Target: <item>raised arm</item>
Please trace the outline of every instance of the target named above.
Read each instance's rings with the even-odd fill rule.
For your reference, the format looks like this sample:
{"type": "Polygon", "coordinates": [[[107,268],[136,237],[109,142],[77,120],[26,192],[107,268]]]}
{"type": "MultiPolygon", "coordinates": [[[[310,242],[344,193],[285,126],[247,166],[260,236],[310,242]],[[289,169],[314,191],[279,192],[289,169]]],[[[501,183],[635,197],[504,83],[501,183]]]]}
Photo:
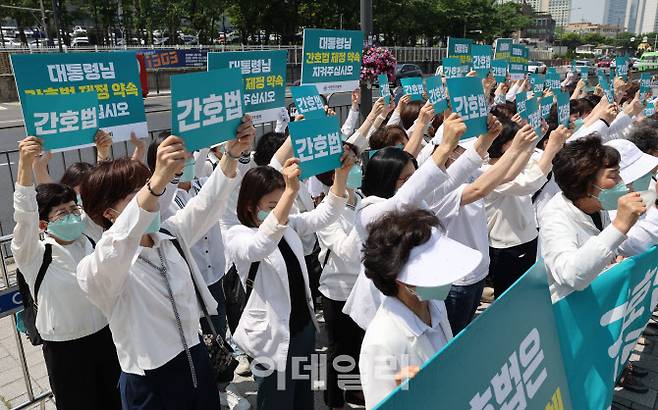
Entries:
{"type": "Polygon", "coordinates": [[[434,119],[435,113],[433,105],[428,100],[421,109],[417,120],[416,121],[414,128],[408,141],[403,150],[409,153],[414,157],[417,157],[421,150],[425,129],[431,122],[434,119]]]}
{"type": "Polygon", "coordinates": [[[130,141],[134,148],[132,156],[132,159],[146,164],[145,158],[146,154],[146,143],[144,139],[139,139],[134,132],[130,132],[130,141]]]}

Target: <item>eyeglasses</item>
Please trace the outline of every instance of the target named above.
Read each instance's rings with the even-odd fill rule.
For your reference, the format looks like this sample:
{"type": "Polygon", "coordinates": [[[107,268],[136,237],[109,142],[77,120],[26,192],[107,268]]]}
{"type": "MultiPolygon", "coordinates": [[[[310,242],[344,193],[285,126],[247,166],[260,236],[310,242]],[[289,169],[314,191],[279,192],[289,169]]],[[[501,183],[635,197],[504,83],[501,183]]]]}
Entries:
{"type": "Polygon", "coordinates": [[[57,221],[67,216],[72,214],[73,215],[80,216],[82,211],[81,207],[79,205],[75,205],[66,209],[62,209],[57,212],[51,219],[50,217],[50,221],[53,222],[57,221]]]}

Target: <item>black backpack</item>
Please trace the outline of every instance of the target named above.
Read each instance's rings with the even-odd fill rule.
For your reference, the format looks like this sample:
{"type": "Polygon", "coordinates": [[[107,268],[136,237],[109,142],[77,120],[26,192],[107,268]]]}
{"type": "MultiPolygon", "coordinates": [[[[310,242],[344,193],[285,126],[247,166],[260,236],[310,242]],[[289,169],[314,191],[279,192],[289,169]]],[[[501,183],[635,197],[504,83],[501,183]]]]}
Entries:
{"type": "MultiPolygon", "coordinates": [[[[42,262],[36,277],[34,291],[34,296],[33,298],[29,287],[23,275],[18,268],[16,271],[17,283],[22,300],[23,308],[23,321],[28,338],[33,346],[41,345],[43,341],[36,327],[36,319],[38,308],[36,301],[42,282],[52,260],[52,245],[46,242],[42,262]]],[[[96,244],[92,239],[85,235],[95,249],[96,244]]]]}

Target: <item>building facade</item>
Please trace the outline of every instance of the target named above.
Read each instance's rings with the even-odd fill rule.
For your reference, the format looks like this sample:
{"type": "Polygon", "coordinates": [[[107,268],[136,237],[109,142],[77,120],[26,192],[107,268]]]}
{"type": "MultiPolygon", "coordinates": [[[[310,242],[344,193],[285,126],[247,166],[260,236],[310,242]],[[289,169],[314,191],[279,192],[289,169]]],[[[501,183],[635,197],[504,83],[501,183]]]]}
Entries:
{"type": "Polygon", "coordinates": [[[658,0],[628,0],[626,3],[626,8],[624,22],[624,26],[627,31],[638,34],[654,32],[658,31],[658,0]]]}
{"type": "Polygon", "coordinates": [[[579,23],[573,23],[567,24],[564,28],[565,32],[571,32],[581,34],[599,34],[605,37],[612,38],[616,37],[618,33],[623,32],[623,26],[613,25],[597,24],[585,22],[579,23]]]}

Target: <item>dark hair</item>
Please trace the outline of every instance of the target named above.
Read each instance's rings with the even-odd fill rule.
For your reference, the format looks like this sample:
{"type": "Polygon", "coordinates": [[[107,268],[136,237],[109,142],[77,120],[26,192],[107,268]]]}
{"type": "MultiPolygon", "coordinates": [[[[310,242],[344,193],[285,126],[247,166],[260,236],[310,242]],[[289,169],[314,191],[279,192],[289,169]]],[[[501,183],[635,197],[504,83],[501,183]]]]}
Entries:
{"type": "Polygon", "coordinates": [[[60,180],[60,183],[68,186],[74,188],[82,184],[85,177],[88,173],[94,166],[91,164],[84,162],[76,162],[67,168],[60,180]]]}
{"type": "Polygon", "coordinates": [[[365,270],[365,275],[372,280],[375,286],[386,296],[396,296],[398,291],[396,280],[399,273],[408,261],[410,253],[412,249],[425,243],[431,238],[432,228],[439,225],[438,217],[426,210],[417,209],[409,211],[398,211],[385,214],[380,218],[367,226],[368,236],[363,246],[363,263],[365,270]]]}
{"type": "Polygon", "coordinates": [[[36,198],[38,207],[39,219],[44,221],[48,221],[48,216],[52,209],[62,204],[72,201],[77,204],[77,198],[76,193],[71,186],[60,183],[44,183],[46,184],[41,184],[36,187],[36,198]]]}
{"type": "Polygon", "coordinates": [[[363,182],[361,190],[367,196],[375,196],[383,198],[391,198],[395,193],[396,187],[396,183],[405,166],[410,162],[417,168],[416,162],[413,156],[405,151],[395,147],[388,147],[378,151],[368,162],[365,169],[363,182]]]}
{"type": "Polygon", "coordinates": [[[286,139],[285,133],[269,132],[261,136],[256,144],[255,151],[253,157],[256,164],[261,166],[268,165],[276,152],[282,145],[286,139]]]}
{"type": "Polygon", "coordinates": [[[400,114],[401,124],[404,128],[408,130],[413,124],[418,117],[421,109],[425,102],[419,101],[411,101],[402,108],[400,114]]]}
{"type": "Polygon", "coordinates": [[[587,97],[581,98],[579,100],[581,104],[581,116],[584,116],[589,114],[594,108],[598,103],[600,101],[600,97],[598,101],[590,97],[596,97],[592,95],[587,97]]]}
{"type": "Polygon", "coordinates": [[[499,136],[495,138],[488,151],[490,158],[500,158],[504,154],[503,149],[503,145],[512,140],[513,140],[516,134],[520,129],[519,125],[514,122],[507,120],[501,121],[503,128],[499,136]]]}
{"type": "Polygon", "coordinates": [[[262,197],[276,190],[285,188],[285,182],[281,173],[275,169],[269,166],[258,166],[247,171],[242,181],[236,208],[238,220],[244,225],[248,227],[257,227],[255,211],[258,203],[262,197]]]}
{"type": "Polygon", "coordinates": [[[112,161],[102,162],[92,169],[83,182],[80,191],[85,212],[94,222],[105,229],[109,229],[112,223],[102,215],[106,209],[111,207],[115,204],[146,184],[151,172],[142,162],[128,158],[123,158],[112,161]]]}
{"type": "Polygon", "coordinates": [[[658,130],[656,130],[657,125],[654,121],[648,120],[650,121],[645,120],[644,122],[633,128],[628,138],[633,143],[642,151],[647,154],[656,155],[658,152],[658,130]]]}
{"type": "Polygon", "coordinates": [[[598,170],[618,166],[620,161],[620,154],[616,149],[602,144],[601,138],[596,133],[566,144],[558,153],[553,160],[553,171],[556,183],[569,200],[574,201],[588,196],[590,186],[594,181],[598,170]]]}
{"type": "Polygon", "coordinates": [[[155,169],[156,162],[157,156],[157,150],[159,146],[165,139],[169,137],[169,132],[161,132],[149,145],[147,151],[147,164],[152,173],[155,169]]]}
{"type": "Polygon", "coordinates": [[[635,95],[639,90],[640,86],[639,81],[633,81],[626,86],[623,92],[622,96],[619,101],[620,105],[630,101],[634,99],[635,95]]]}
{"type": "Polygon", "coordinates": [[[391,146],[395,146],[399,143],[404,143],[404,140],[408,140],[408,136],[404,128],[398,125],[387,125],[376,130],[371,136],[369,140],[370,148],[376,150],[391,146]]]}
{"type": "Polygon", "coordinates": [[[491,113],[501,122],[506,120],[509,121],[516,113],[516,107],[515,103],[508,101],[504,103],[496,105],[491,108],[491,113]]]}
{"type": "Polygon", "coordinates": [[[570,114],[577,114],[580,118],[584,114],[587,109],[591,110],[590,105],[584,102],[580,99],[572,99],[569,101],[570,107],[570,114]]]}
{"type": "MultiPolygon", "coordinates": [[[[317,174],[315,177],[324,185],[330,187],[333,185],[334,176],[335,170],[331,170],[323,173],[317,174]]],[[[353,144],[347,142],[343,142],[343,146],[347,145],[350,149],[356,156],[358,158],[360,154],[359,152],[359,148],[353,144]]]]}

